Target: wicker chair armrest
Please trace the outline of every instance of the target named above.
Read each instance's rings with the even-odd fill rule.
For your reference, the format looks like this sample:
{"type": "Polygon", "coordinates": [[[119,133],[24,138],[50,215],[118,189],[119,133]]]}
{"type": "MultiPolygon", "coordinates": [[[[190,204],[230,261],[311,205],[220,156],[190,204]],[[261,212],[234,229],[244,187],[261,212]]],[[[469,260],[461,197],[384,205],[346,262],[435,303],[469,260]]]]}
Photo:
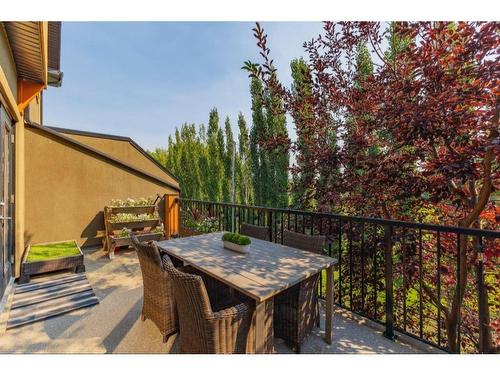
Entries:
{"type": "Polygon", "coordinates": [[[210,330],[215,353],[245,353],[248,334],[250,328],[252,316],[252,309],[248,303],[240,303],[231,307],[215,312],[207,319],[207,323],[210,330]]]}
{"type": "Polygon", "coordinates": [[[238,304],[213,313],[213,316],[209,320],[215,321],[215,320],[238,319],[243,318],[241,317],[249,316],[252,309],[249,304],[245,303],[240,303],[238,304]]]}

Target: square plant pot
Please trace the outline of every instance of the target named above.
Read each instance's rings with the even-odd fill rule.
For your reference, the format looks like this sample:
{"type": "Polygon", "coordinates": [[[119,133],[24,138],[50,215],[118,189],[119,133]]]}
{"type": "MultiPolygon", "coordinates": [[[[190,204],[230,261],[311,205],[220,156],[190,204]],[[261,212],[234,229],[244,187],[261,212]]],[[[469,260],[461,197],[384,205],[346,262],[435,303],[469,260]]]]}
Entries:
{"type": "Polygon", "coordinates": [[[20,284],[28,283],[30,280],[30,276],[33,275],[68,269],[73,269],[77,273],[85,272],[84,259],[82,251],[75,240],[63,241],[35,244],[29,246],[23,257],[21,268],[21,273],[19,281],[20,284]],[[71,254],[68,249],[68,255],[64,255],[64,251],[60,251],[60,253],[57,257],[53,257],[49,254],[44,258],[34,260],[30,260],[30,252],[35,252],[38,247],[42,246],[50,252],[51,245],[54,245],[54,251],[57,249],[56,246],[67,243],[73,243],[74,245],[71,249],[71,254]]]}
{"type": "Polygon", "coordinates": [[[250,249],[250,244],[246,245],[241,245],[237,244],[227,241],[223,241],[224,247],[225,248],[229,250],[244,254],[248,253],[249,247],[250,249]]]}

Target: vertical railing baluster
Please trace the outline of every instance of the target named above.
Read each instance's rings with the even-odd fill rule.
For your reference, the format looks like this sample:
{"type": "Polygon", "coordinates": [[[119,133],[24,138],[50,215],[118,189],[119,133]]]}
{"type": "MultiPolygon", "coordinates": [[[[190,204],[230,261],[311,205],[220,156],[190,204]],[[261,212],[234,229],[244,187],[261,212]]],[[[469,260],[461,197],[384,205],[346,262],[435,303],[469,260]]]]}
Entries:
{"type": "Polygon", "coordinates": [[[423,290],[423,265],[422,242],[422,230],[423,229],[419,228],[419,332],[420,338],[423,338],[423,294],[422,296],[423,290]]]}
{"type": "Polygon", "coordinates": [[[283,244],[283,240],[284,224],[284,212],[281,212],[281,223],[280,236],[280,240],[281,244],[283,244]]]}
{"type": "Polygon", "coordinates": [[[349,221],[348,244],[349,267],[349,308],[354,311],[353,306],[353,259],[352,242],[353,232],[352,225],[352,221],[349,221]]]}
{"type": "Polygon", "coordinates": [[[276,243],[278,242],[278,238],[277,221],[277,213],[279,212],[273,211],[274,221],[274,228],[275,238],[274,242],[276,243]]]}
{"type": "MultiPolygon", "coordinates": [[[[320,288],[319,293],[321,298],[323,295],[322,290],[323,282],[323,272],[321,272],[320,275],[320,288]]],[[[322,235],[322,225],[320,224],[319,229],[319,235],[322,235]]],[[[322,222],[322,218],[320,218],[320,222],[321,224],[322,222]]],[[[324,250],[323,248],[323,252],[324,254],[324,250]]]]}
{"type": "Polygon", "coordinates": [[[364,245],[364,232],[365,224],[366,223],[362,222],[361,229],[361,280],[361,310],[364,314],[365,300],[365,266],[364,245]]]}
{"type": "MultiPolygon", "coordinates": [[[[440,304],[441,302],[441,250],[440,235],[440,231],[438,231],[437,234],[437,278],[436,282],[437,286],[437,299],[440,304]]],[[[438,314],[437,321],[437,325],[438,345],[441,346],[441,311],[438,305],[437,310],[438,314]]]]}
{"type": "Polygon", "coordinates": [[[384,255],[385,259],[385,272],[384,276],[385,282],[385,329],[384,336],[394,341],[394,317],[393,282],[393,229],[392,225],[386,225],[384,229],[385,236],[385,251],[384,255]]]}
{"type": "Polygon", "coordinates": [[[332,249],[333,235],[332,220],[330,216],[329,218],[329,232],[328,249],[328,254],[331,258],[332,256],[332,249]]]}
{"type": "Polygon", "coordinates": [[[491,348],[487,347],[490,344],[486,338],[489,333],[489,326],[486,318],[488,314],[488,299],[486,293],[486,289],[484,277],[484,253],[483,240],[482,236],[477,236],[478,241],[476,248],[474,249],[477,253],[478,260],[477,273],[478,302],[479,324],[479,353],[487,353],[491,351],[491,348]]]}
{"type": "Polygon", "coordinates": [[[406,245],[405,240],[406,232],[406,228],[402,227],[402,237],[401,246],[402,254],[402,258],[403,286],[402,284],[403,290],[403,330],[406,331],[407,311],[406,296],[407,298],[406,271],[406,245]]]}
{"type": "Polygon", "coordinates": [[[222,230],[221,215],[221,207],[218,203],[217,207],[218,215],[218,226],[219,226],[218,230],[220,231],[222,230]]]}
{"type": "MultiPolygon", "coordinates": [[[[457,294],[461,293],[460,287],[461,289],[460,262],[460,254],[461,238],[460,234],[457,234],[457,273],[456,277],[457,283],[457,294]]],[[[457,322],[457,328],[456,326],[457,332],[457,353],[460,354],[461,350],[461,336],[460,332],[461,320],[461,308],[459,305],[458,309],[457,322]]],[[[465,237],[465,241],[467,240],[465,237]]],[[[467,243],[466,241],[465,244],[467,243]]]]}
{"type": "Polygon", "coordinates": [[[338,261],[339,281],[339,294],[338,292],[339,298],[339,305],[342,306],[342,254],[342,221],[343,220],[339,219],[339,229],[338,250],[338,261]]]}
{"type": "Polygon", "coordinates": [[[269,211],[267,216],[268,218],[267,227],[268,225],[271,235],[271,239],[270,237],[271,242],[274,242],[276,241],[272,239],[275,238],[276,233],[273,234],[273,211],[269,211]]]}

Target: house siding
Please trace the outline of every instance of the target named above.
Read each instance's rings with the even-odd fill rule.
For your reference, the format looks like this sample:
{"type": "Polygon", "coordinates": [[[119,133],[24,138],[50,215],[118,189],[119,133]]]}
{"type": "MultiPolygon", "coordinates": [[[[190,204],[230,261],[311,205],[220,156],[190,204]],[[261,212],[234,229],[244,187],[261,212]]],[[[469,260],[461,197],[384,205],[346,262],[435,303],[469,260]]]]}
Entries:
{"type": "MultiPolygon", "coordinates": [[[[152,178],[147,178],[127,168],[117,165],[94,153],[87,151],[37,128],[28,128],[26,132],[26,152],[25,159],[26,175],[25,190],[30,203],[26,205],[25,230],[26,234],[25,238],[26,244],[71,239],[76,239],[81,246],[99,244],[101,239],[95,238],[97,231],[104,229],[102,209],[113,199],[135,198],[168,194],[179,194],[176,190],[152,178]]],[[[113,148],[108,148],[106,154],[129,164],[134,164],[133,156],[124,157],[113,148]]],[[[168,175],[164,172],[161,180],[167,180],[168,175]]],[[[146,157],[139,153],[142,158],[146,157]]]]}

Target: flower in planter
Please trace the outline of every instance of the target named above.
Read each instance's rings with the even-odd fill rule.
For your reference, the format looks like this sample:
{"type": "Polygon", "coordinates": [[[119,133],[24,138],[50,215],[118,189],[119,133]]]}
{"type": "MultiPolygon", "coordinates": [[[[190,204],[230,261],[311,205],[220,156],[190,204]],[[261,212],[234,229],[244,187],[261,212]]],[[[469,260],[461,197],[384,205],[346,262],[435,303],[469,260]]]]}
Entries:
{"type": "Polygon", "coordinates": [[[136,201],[135,200],[131,198],[127,198],[126,203],[125,201],[127,207],[128,206],[134,206],[136,205],[136,201]]]}
{"type": "Polygon", "coordinates": [[[157,213],[151,214],[145,214],[147,213],[136,215],[137,214],[127,213],[117,213],[119,214],[112,215],[110,219],[110,222],[114,223],[121,222],[129,222],[142,221],[155,220],[159,219],[159,217],[157,213]]]}
{"type": "Polygon", "coordinates": [[[132,231],[131,229],[126,228],[122,228],[122,229],[118,235],[119,238],[124,238],[129,237],[132,231]]]}
{"type": "Polygon", "coordinates": [[[118,199],[112,199],[111,202],[111,206],[117,207],[121,207],[125,204],[124,203],[122,200],[118,199]]]}

